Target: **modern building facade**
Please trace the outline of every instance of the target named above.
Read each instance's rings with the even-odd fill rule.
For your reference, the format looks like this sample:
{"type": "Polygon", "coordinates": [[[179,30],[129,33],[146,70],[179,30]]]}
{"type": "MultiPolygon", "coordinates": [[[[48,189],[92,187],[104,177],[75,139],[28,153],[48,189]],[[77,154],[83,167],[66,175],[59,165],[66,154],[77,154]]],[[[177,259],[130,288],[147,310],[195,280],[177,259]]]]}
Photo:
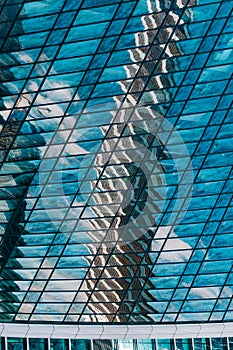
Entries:
{"type": "Polygon", "coordinates": [[[1,24],[0,76],[1,82],[0,197],[0,299],[0,311],[2,347],[41,347],[33,339],[39,337],[46,348],[61,337],[73,340],[60,340],[54,349],[91,348],[122,349],[128,346],[123,340],[106,342],[74,340],[76,338],[151,339],[147,341],[129,341],[129,349],[207,349],[232,349],[233,293],[232,270],[233,254],[232,193],[233,189],[232,102],[233,43],[232,38],[232,1],[180,0],[42,0],[38,1],[2,0],[0,8],[1,24]],[[160,339],[168,337],[167,348],[160,339]]]}
{"type": "MultiPolygon", "coordinates": [[[[14,350],[15,348],[24,350],[27,346],[32,349],[43,349],[48,346],[52,349],[65,349],[63,350],[74,349],[86,350],[93,349],[102,349],[109,350],[107,349],[126,350],[143,350],[168,349],[170,350],[175,349],[208,349],[218,350],[223,349],[225,350],[232,349],[232,338],[192,339],[180,339],[172,340],[162,339],[154,340],[150,339],[144,340],[132,340],[128,339],[122,340],[91,340],[71,339],[73,340],[65,339],[53,339],[49,340],[37,339],[24,339],[8,338],[7,341],[4,339],[9,350],[14,350]]],[[[2,346],[5,346],[3,342],[2,346]]]]}

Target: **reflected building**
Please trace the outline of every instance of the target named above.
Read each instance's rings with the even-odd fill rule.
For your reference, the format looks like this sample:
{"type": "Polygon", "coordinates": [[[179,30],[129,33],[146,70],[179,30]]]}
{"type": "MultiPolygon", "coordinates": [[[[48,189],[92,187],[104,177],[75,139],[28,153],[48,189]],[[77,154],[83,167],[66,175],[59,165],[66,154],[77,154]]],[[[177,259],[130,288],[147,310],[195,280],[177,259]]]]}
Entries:
{"type": "Polygon", "coordinates": [[[7,1],[1,4],[2,49],[0,53],[1,75],[1,136],[0,143],[1,165],[0,179],[1,189],[1,225],[0,267],[1,321],[8,323],[89,324],[144,325],[209,322],[232,322],[232,223],[231,219],[232,181],[231,115],[232,97],[231,85],[232,61],[230,21],[232,1],[207,3],[203,1],[103,1],[36,1],[7,1]]]}

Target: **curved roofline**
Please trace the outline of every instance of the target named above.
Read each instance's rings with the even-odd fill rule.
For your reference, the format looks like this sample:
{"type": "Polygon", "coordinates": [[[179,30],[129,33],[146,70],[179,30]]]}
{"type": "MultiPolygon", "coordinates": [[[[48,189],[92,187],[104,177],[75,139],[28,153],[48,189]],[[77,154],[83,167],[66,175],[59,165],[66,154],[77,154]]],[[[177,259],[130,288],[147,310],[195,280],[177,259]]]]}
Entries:
{"type": "Polygon", "coordinates": [[[171,325],[89,325],[64,325],[42,324],[30,324],[8,323],[0,323],[0,336],[3,337],[38,338],[44,338],[87,339],[158,339],[167,338],[171,339],[178,338],[198,338],[225,337],[232,336],[233,322],[222,322],[218,323],[209,323],[187,324],[187,323],[171,325]]]}

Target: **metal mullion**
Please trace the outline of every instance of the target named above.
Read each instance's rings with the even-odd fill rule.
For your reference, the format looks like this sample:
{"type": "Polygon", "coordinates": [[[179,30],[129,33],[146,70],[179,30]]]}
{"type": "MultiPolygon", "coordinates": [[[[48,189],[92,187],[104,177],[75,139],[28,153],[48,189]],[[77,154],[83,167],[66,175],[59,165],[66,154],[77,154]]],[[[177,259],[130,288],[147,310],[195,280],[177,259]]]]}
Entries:
{"type": "Polygon", "coordinates": [[[196,350],[194,344],[194,338],[191,338],[191,348],[192,350],[196,350]]]}
{"type": "Polygon", "coordinates": [[[211,350],[213,350],[212,345],[212,338],[208,338],[206,344],[208,344],[210,349],[211,350]]]}
{"type": "MultiPolygon", "coordinates": [[[[51,29],[47,29],[45,30],[33,31],[25,33],[26,32],[21,32],[23,33],[9,35],[8,38],[14,38],[16,39],[21,37],[25,35],[28,36],[26,35],[30,36],[32,34],[47,33],[51,32],[51,29]]],[[[28,48],[25,50],[32,50],[33,48],[32,49],[28,48]]],[[[39,17],[38,19],[44,16],[37,16],[39,17]]],[[[22,20],[18,20],[20,23],[23,19],[22,20]]],[[[58,15],[56,12],[54,15],[58,15]]]]}
{"type": "Polygon", "coordinates": [[[30,350],[29,347],[29,338],[27,337],[25,338],[23,338],[23,350],[30,350]]]}
{"type": "MultiPolygon", "coordinates": [[[[85,10],[90,10],[94,8],[98,8],[105,7],[109,5],[109,6],[113,5],[117,5],[118,9],[120,6],[118,5],[123,3],[121,2],[123,1],[119,0],[119,2],[113,2],[107,5],[105,4],[99,4],[101,5],[95,4],[95,6],[87,6],[89,7],[82,6],[82,8],[80,9],[85,10]]],[[[126,1],[129,2],[134,2],[132,1],[126,1]]]]}
{"type": "Polygon", "coordinates": [[[156,340],[154,339],[150,339],[151,341],[152,349],[150,350],[157,350],[156,344],[156,340]]]}
{"type": "Polygon", "coordinates": [[[229,337],[228,336],[226,337],[227,341],[227,350],[232,350],[230,348],[229,337]]]}

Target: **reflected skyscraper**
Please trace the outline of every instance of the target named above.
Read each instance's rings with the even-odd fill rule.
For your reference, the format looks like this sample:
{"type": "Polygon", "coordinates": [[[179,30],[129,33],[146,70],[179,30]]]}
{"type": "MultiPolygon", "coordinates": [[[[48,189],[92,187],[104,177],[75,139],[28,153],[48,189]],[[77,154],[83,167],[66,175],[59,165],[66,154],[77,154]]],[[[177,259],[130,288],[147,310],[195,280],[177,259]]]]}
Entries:
{"type": "Polygon", "coordinates": [[[56,2],[43,1],[9,1],[1,4],[2,23],[1,74],[1,138],[0,142],[1,162],[1,248],[1,322],[80,324],[143,324],[187,322],[228,321],[232,320],[231,301],[232,294],[231,271],[232,258],[231,249],[231,151],[231,91],[232,57],[230,25],[231,1],[220,2],[174,1],[69,1],[60,0],[56,2]]]}

